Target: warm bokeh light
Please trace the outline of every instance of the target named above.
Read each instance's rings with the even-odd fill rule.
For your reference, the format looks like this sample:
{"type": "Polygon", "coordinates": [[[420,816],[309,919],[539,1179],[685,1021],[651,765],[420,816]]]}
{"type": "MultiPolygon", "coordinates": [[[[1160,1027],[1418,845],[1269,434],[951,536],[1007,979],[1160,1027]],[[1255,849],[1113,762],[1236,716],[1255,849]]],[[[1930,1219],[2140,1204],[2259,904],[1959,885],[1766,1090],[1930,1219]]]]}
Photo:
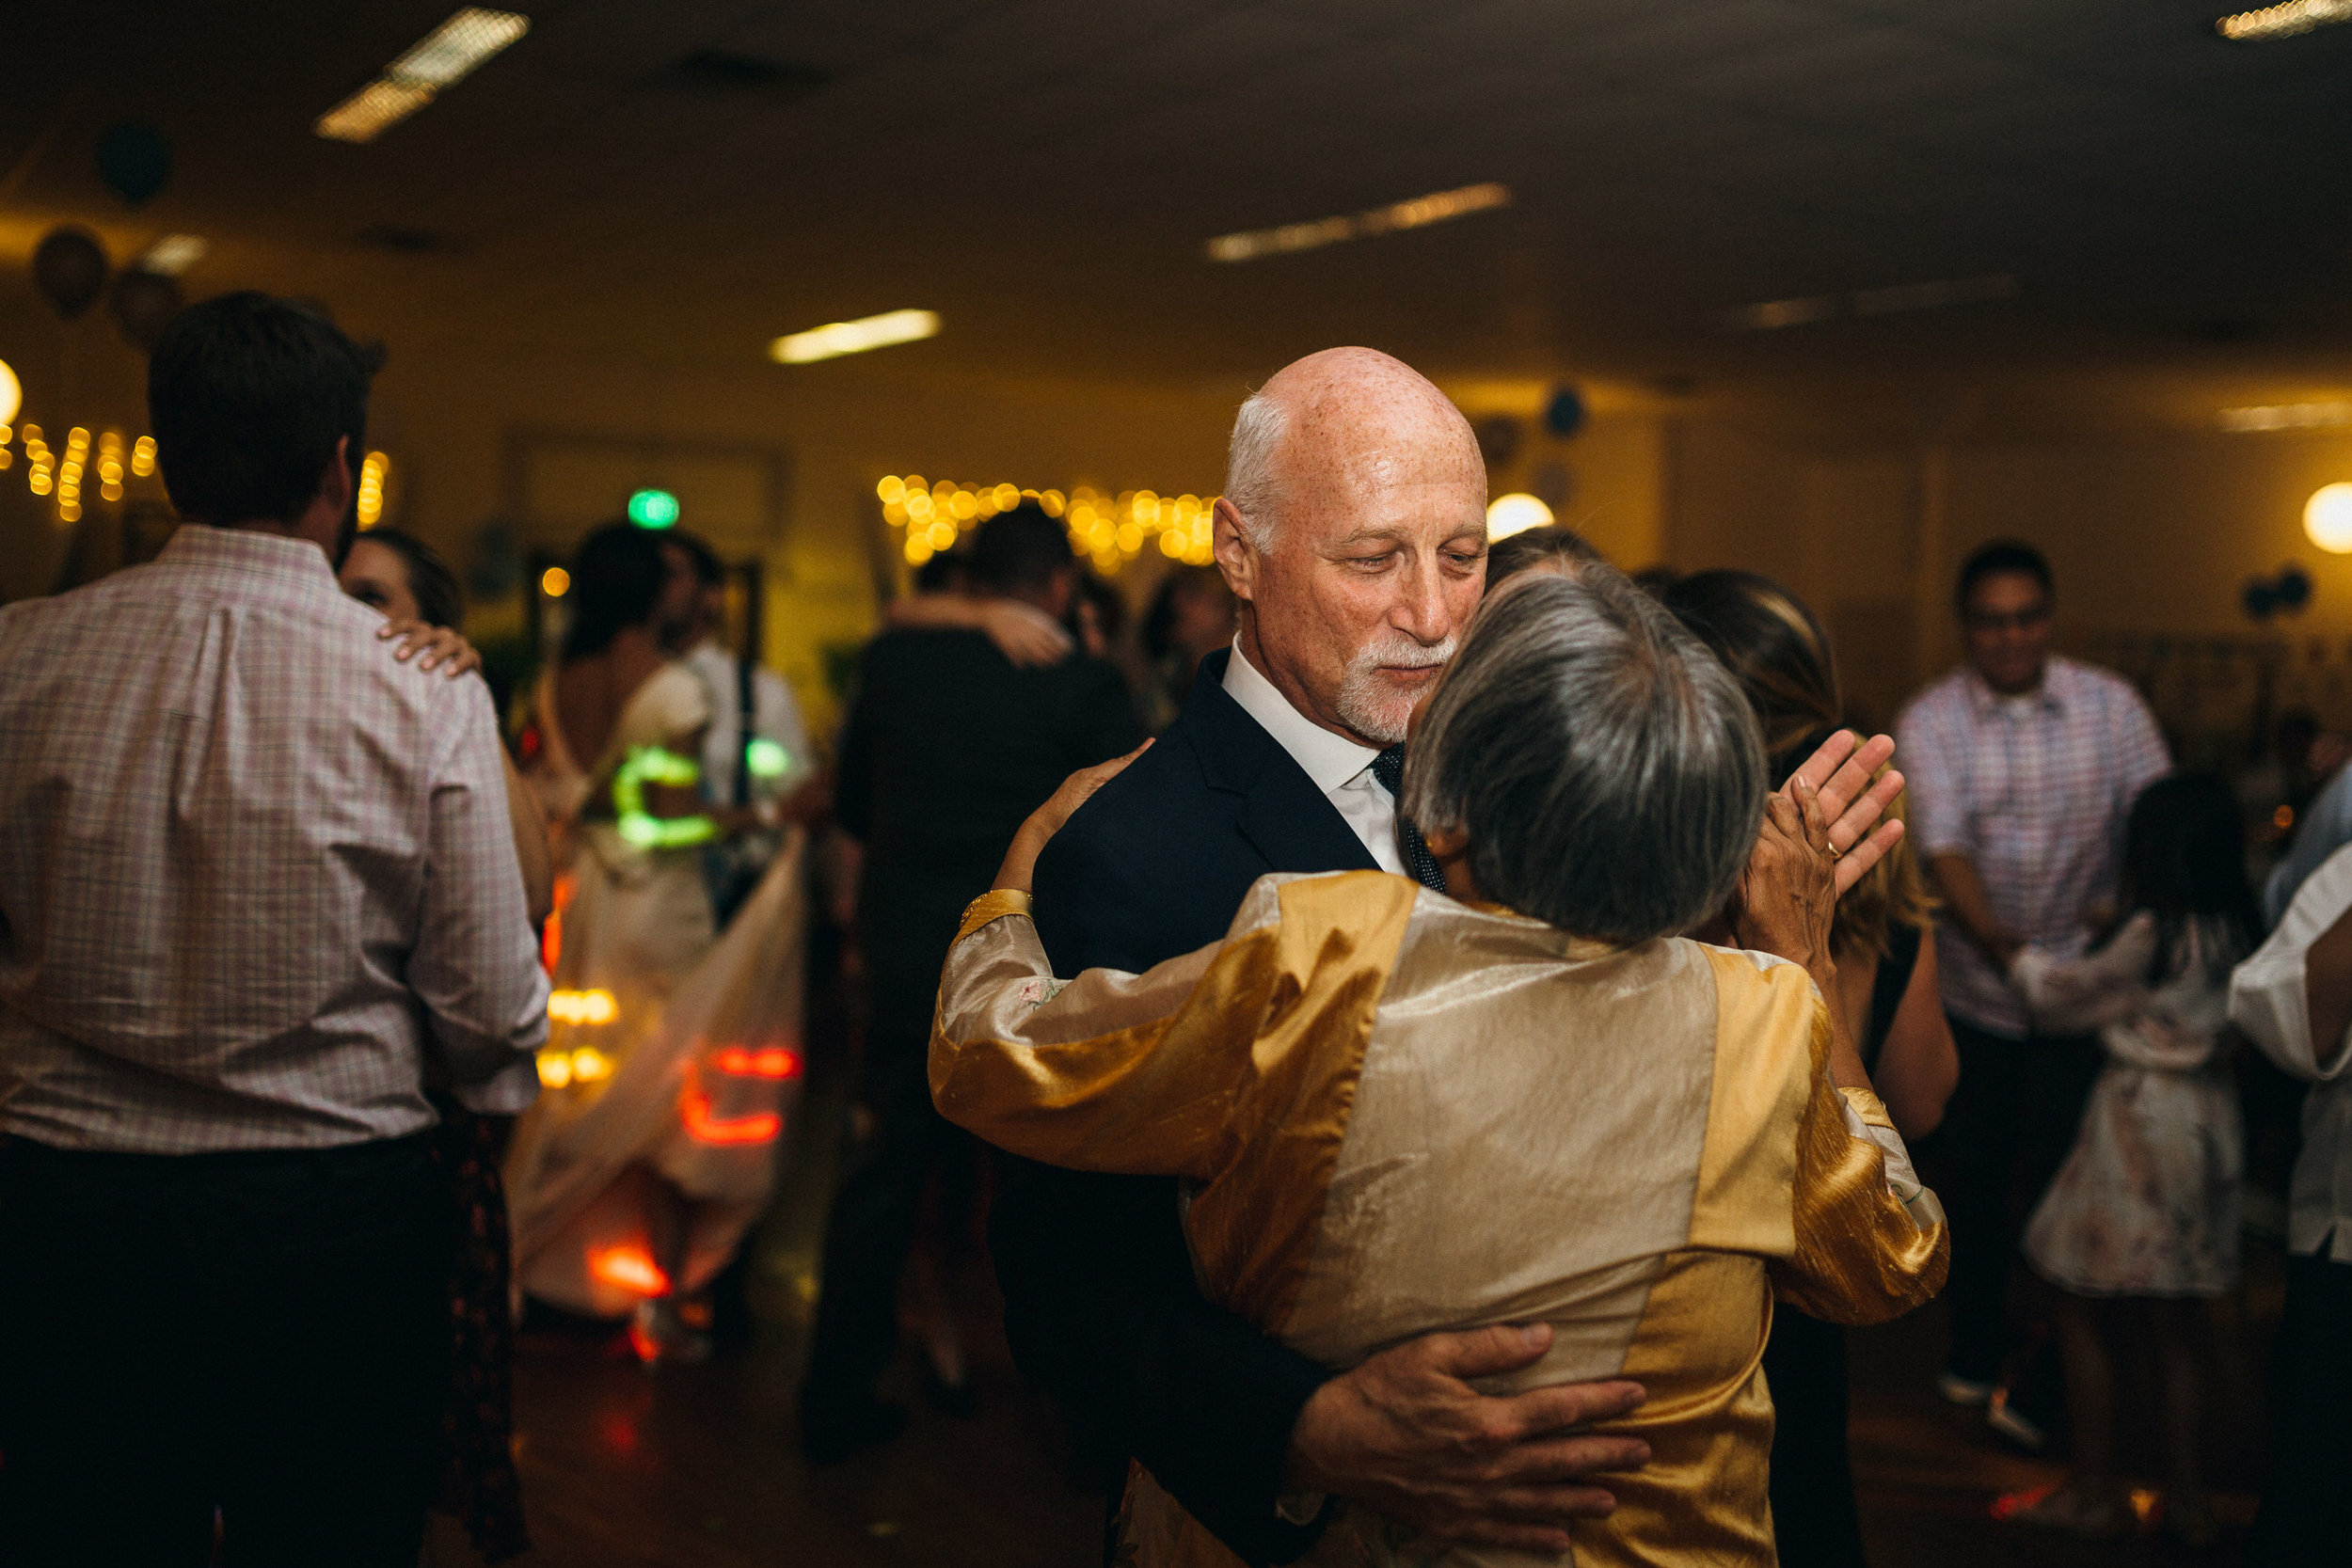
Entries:
{"type": "Polygon", "coordinates": [[[153,473],[156,466],[156,450],[153,438],[149,436],[140,436],[135,443],[132,450],[130,466],[132,474],[136,477],[146,477],[153,473]]]}
{"type": "Polygon", "coordinates": [[[781,1136],[782,1116],[771,1111],[735,1117],[722,1117],[715,1116],[709,1096],[691,1080],[680,1101],[681,1122],[688,1135],[697,1141],[714,1147],[730,1147],[768,1143],[781,1136]]]}
{"type": "Polygon", "coordinates": [[[12,368],[4,360],[0,360],[0,427],[11,423],[22,407],[22,385],[12,368]]]}
{"type": "Polygon", "coordinates": [[[850,321],[833,323],[774,340],[770,348],[771,357],[781,364],[803,364],[927,339],[939,333],[942,319],[932,310],[909,309],[850,321]]]}
{"type": "Polygon", "coordinates": [[[567,570],[560,566],[550,566],[543,573],[540,583],[543,594],[549,598],[562,598],[570,588],[570,578],[567,570]]]}
{"type": "Polygon", "coordinates": [[[712,1060],[720,1071],[738,1076],[750,1076],[783,1080],[800,1077],[803,1061],[798,1053],[787,1048],[770,1047],[755,1049],[731,1045],[718,1052],[712,1060]]]}
{"type": "Polygon", "coordinates": [[[560,990],[550,992],[548,1009],[549,1018],[554,1022],[577,1025],[600,1025],[613,1022],[617,1017],[617,1005],[612,991],[599,989],[587,990],[560,990]]]}
{"type": "Polygon", "coordinates": [[[646,1297],[661,1296],[669,1292],[672,1282],[641,1243],[624,1243],[592,1250],[589,1256],[589,1272],[597,1280],[646,1297]]]}
{"type": "Polygon", "coordinates": [[[2352,483],[2339,482],[2323,486],[2312,494],[2306,505],[2303,521],[2306,534],[2314,546],[2331,553],[2352,553],[2352,483]]]}
{"type": "Polygon", "coordinates": [[[381,451],[369,451],[363,460],[356,503],[357,517],[359,528],[365,530],[374,526],[382,515],[385,484],[389,467],[389,456],[381,451]]]}
{"type": "Polygon", "coordinates": [[[955,546],[961,535],[999,513],[1031,500],[1067,527],[1073,554],[1089,560],[1097,571],[1108,576],[1149,548],[1184,564],[1202,565],[1213,561],[1214,496],[1205,499],[1188,493],[1170,498],[1147,488],[1108,496],[1080,484],[1066,497],[1060,490],[1023,488],[1009,483],[977,483],[941,480],[927,487],[921,476],[912,474],[903,480],[886,479],[876,487],[886,525],[906,530],[902,554],[911,564],[920,565],[955,546]]]}
{"type": "Polygon", "coordinates": [[[2309,32],[2323,25],[2352,22],[2352,0],[2285,0],[2281,4],[2225,16],[2215,22],[2216,31],[2232,41],[2252,41],[2290,37],[2309,32]]]}
{"type": "Polygon", "coordinates": [[[1549,526],[1555,520],[1550,508],[1536,496],[1521,492],[1514,492],[1496,498],[1487,508],[1487,533],[1490,541],[1499,540],[1535,528],[1549,526]]]}

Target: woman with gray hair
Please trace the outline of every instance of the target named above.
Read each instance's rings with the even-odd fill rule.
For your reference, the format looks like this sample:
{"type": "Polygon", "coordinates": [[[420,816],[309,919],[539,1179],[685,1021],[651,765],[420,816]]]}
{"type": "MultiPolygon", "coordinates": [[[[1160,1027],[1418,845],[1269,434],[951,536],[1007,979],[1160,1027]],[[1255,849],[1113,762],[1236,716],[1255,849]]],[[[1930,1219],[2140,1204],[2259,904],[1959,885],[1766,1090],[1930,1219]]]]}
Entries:
{"type": "MultiPolygon", "coordinates": [[[[1021,831],[992,891],[968,911],[944,974],[930,1072],[942,1114],[1013,1152],[1065,1166],[1188,1178],[1187,1237],[1207,1291],[1312,1358],[1342,1368],[1412,1335],[1511,1323],[1549,1325],[1549,1351],[1518,1384],[1627,1377],[1647,1390],[1645,1406],[1604,1430],[1645,1443],[1650,1462],[1613,1481],[1616,1511],[1568,1525],[1580,1562],[1772,1560],[1766,1479],[1772,1406],[1756,1363],[1775,1296],[1836,1322],[1876,1323],[1915,1307],[1940,1287],[1948,1253],[1945,1227],[1831,1007],[1830,917],[1841,879],[1816,792],[1852,737],[1768,800],[1756,724],[1738,686],[1687,632],[1611,568],[1590,567],[1575,581],[1532,573],[1490,600],[1420,718],[1401,800],[1441,863],[1451,897],[1378,871],[1263,878],[1222,942],[1136,975],[1103,970],[1055,979],[1028,916],[1029,872],[1041,845],[1117,766],[1077,776],[1021,831]],[[1745,952],[1675,935],[1730,901],[1745,952]]],[[[1485,1563],[1528,1558],[1410,1539],[1404,1528],[1343,1502],[1312,1561],[1485,1563]]],[[[1218,1560],[1212,1538],[1140,1467],[1123,1501],[1120,1528],[1133,1560],[1148,1565],[1218,1560]]],[[[1866,867],[1893,839],[1882,832],[1845,854],[1866,867]]]]}

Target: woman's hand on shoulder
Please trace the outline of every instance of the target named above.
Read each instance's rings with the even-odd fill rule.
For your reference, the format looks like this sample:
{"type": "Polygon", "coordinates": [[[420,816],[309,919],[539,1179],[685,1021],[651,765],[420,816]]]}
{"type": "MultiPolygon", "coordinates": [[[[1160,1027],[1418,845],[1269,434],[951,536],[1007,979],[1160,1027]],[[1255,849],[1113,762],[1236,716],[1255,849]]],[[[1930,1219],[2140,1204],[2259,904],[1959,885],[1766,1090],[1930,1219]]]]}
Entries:
{"type": "Polygon", "coordinates": [[[1147,738],[1139,747],[1119,758],[1072,773],[1046,801],[1030,816],[1016,833],[993,886],[996,890],[1030,891],[1036,861],[1046,844],[1097,790],[1138,758],[1153,742],[1147,738]]]}
{"type": "Polygon", "coordinates": [[[400,640],[393,657],[403,662],[416,657],[419,671],[429,672],[439,666],[452,680],[482,667],[479,652],[457,631],[416,619],[389,619],[376,634],[380,641],[400,640]]]}

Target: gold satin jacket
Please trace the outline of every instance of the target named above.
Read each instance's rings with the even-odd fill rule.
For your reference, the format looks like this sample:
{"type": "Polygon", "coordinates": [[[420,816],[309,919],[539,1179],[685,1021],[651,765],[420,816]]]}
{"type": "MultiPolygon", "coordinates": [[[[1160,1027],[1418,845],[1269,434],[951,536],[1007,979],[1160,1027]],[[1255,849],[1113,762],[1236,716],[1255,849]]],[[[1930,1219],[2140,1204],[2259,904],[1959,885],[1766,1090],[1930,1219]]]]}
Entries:
{"type": "MultiPolygon", "coordinates": [[[[1759,1361],[1775,1297],[1834,1323],[1868,1323],[1899,1316],[1940,1290],[1949,1259],[1947,1228],[1876,1096],[1829,1081],[1830,1017],[1805,972],[1780,959],[1674,938],[1616,949],[1505,911],[1470,908],[1388,873],[1263,877],[1223,941],[1136,975],[1096,969],[1066,983],[1054,977],[1020,893],[992,892],[970,906],[945,968],[929,1067],[940,1112],[1006,1150],[1069,1168],[1184,1177],[1187,1237],[1208,1294],[1302,1353],[1337,1370],[1421,1333],[1542,1320],[1556,1330],[1546,1358],[1494,1387],[1627,1376],[1648,1390],[1645,1404],[1605,1429],[1644,1438],[1655,1456],[1640,1472],[1608,1478],[1616,1512],[1572,1525],[1578,1565],[1772,1563],[1775,1555],[1766,1488],[1772,1410],[1759,1361]]],[[[1553,1562],[1497,1548],[1445,1547],[1343,1503],[1308,1561],[1388,1564],[1553,1562]]],[[[1124,1505],[1127,1548],[1147,1568],[1236,1561],[1139,1467],[1124,1505]]]]}

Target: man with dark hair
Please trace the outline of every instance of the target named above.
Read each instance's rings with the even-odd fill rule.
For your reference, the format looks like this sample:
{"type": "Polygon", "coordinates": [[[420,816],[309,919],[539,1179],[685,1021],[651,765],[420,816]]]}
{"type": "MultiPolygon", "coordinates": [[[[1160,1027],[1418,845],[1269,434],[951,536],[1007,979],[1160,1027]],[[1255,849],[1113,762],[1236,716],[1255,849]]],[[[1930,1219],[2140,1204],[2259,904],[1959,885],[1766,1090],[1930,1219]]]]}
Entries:
{"type": "MultiPolygon", "coordinates": [[[[151,419],[159,454],[175,454],[161,477],[175,509],[184,520],[261,520],[292,530],[322,497],[322,472],[332,459],[344,469],[343,487],[355,488],[363,456],[369,384],[378,365],[329,321],[306,306],[250,292],[227,294],[183,313],[167,329],[149,361],[151,419]]],[[[317,541],[338,565],[357,529],[356,513],[347,508],[332,520],[333,537],[317,541]]]]}
{"type": "Polygon", "coordinates": [[[2139,791],[2171,767],[2166,745],[2143,699],[2120,675],[2051,654],[2054,577],[2041,550],[2006,539],[1979,547],[1961,566],[1957,599],[1967,662],[1916,695],[1899,721],[1897,754],[1911,784],[1913,835],[1940,896],[1939,975],[1963,1069],[1942,1130],[1955,1247],[1949,1288],[1953,1350],[1938,1386],[1955,1403],[1990,1405],[1995,1426],[2028,1448],[2041,1444],[2040,1423],[2008,1404],[1998,1386],[2014,1344],[2003,1309],[2020,1227],[2071,1147],[2101,1056],[2093,1040],[2038,1037],[2008,969],[2026,942],[2066,956],[2082,951],[2092,912],[2116,895],[2127,813],[2139,791]]]}
{"type": "Polygon", "coordinates": [[[150,410],[167,485],[185,521],[157,560],[73,593],[0,609],[0,1561],[49,1564],[207,1563],[217,1519],[230,1561],[410,1566],[418,1558],[448,1369],[449,1216],[428,1148],[427,1060],[475,1110],[512,1113],[532,1099],[547,1000],[509,824],[496,721],[481,681],[421,675],[378,637],[379,614],[341,593],[328,562],[349,537],[370,372],[367,357],[316,313],[249,293],[194,306],[167,328],[151,362],[150,410]]]}
{"type": "MultiPolygon", "coordinates": [[[[931,1106],[925,1058],[941,968],[965,904],[987,889],[1013,832],[1071,772],[1127,752],[1142,737],[1124,686],[1113,667],[1080,654],[1045,666],[1017,668],[979,630],[899,628],[884,632],[866,649],[842,741],[837,794],[839,821],[866,848],[857,926],[871,1005],[858,1098],[871,1123],[851,1151],[827,1224],[818,1309],[801,1401],[803,1439],[811,1458],[823,1463],[896,1433],[904,1413],[877,1402],[872,1386],[897,1344],[897,1285],[914,1236],[923,1185],[941,1162],[969,1157],[967,1136],[949,1127],[931,1106]]],[[[1076,570],[1067,533],[1033,501],[991,517],[977,533],[972,567],[979,592],[1019,599],[1058,620],[1069,609],[1076,570]]]]}

